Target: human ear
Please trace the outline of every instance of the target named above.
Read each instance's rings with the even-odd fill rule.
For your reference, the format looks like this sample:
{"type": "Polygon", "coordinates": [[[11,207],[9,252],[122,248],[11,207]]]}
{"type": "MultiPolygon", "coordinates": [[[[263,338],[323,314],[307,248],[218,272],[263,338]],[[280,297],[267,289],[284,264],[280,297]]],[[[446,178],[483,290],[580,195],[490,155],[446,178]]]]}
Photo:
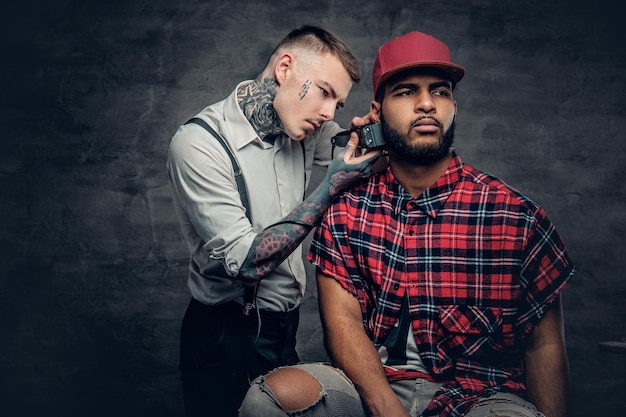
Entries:
{"type": "Polygon", "coordinates": [[[370,120],[375,123],[380,123],[380,116],[381,104],[374,100],[370,102],[370,107],[369,116],[370,120]]]}
{"type": "Polygon", "coordinates": [[[289,53],[284,53],[277,58],[274,68],[274,74],[277,84],[280,85],[284,83],[293,67],[294,63],[294,56],[289,53]]]}

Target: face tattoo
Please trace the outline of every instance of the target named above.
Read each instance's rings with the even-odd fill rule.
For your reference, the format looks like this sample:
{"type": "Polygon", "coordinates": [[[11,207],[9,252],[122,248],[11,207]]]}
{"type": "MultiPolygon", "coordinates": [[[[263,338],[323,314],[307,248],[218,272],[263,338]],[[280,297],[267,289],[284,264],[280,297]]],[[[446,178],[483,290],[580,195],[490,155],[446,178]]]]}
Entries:
{"type": "Polygon", "coordinates": [[[307,80],[303,85],[299,93],[299,97],[301,101],[306,95],[307,94],[312,83],[310,80],[307,80]]]}

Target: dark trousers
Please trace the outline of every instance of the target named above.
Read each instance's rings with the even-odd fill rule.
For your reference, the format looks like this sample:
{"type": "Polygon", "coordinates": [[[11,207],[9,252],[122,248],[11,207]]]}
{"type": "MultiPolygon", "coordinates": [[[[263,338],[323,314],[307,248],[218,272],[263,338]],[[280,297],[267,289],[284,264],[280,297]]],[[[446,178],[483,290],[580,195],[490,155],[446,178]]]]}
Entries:
{"type": "Polygon", "coordinates": [[[243,307],[234,301],[215,306],[209,306],[192,299],[188,306],[182,323],[180,353],[180,369],[186,415],[208,417],[235,417],[251,380],[279,366],[296,364],[299,360],[295,348],[299,314],[297,310],[287,313],[261,312],[260,329],[258,339],[257,334],[259,321],[255,310],[248,317],[242,314],[243,307]]]}

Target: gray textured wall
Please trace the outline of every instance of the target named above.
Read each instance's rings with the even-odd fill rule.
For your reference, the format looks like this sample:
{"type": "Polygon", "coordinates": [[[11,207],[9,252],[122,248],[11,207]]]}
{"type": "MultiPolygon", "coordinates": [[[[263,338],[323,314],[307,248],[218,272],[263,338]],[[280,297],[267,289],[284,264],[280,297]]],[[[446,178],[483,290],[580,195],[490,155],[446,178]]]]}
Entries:
{"type": "MultiPolygon", "coordinates": [[[[2,139],[0,151],[0,244],[0,413],[4,415],[181,416],[177,366],[179,324],[188,298],[185,282],[185,253],[171,205],[164,168],[167,143],[178,125],[209,103],[223,98],[239,80],[256,76],[275,43],[291,28],[302,23],[316,23],[337,33],[351,45],[363,65],[364,81],[355,87],[338,120],[345,125],[352,116],[366,113],[371,95],[369,74],[378,45],[409,30],[423,30],[449,43],[454,58],[469,71],[456,93],[460,111],[457,130],[457,149],[466,161],[497,175],[543,204],[565,239],[580,271],[565,294],[566,328],[574,385],[574,416],[625,414],[626,355],[600,351],[597,343],[626,337],[624,261],[626,224],[624,174],[625,31],[622,17],[604,1],[527,0],[433,1],[207,1],[64,1],[17,2],[5,8],[2,17],[2,139]]],[[[305,360],[324,359],[316,310],[315,290],[312,286],[304,305],[299,352],[305,360]]]]}

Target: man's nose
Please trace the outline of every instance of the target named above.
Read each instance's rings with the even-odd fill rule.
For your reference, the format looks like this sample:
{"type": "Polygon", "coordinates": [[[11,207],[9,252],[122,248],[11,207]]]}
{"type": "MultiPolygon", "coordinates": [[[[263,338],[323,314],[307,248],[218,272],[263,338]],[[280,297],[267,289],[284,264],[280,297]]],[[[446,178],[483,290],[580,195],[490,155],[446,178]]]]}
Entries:
{"type": "Polygon", "coordinates": [[[332,104],[333,105],[328,105],[323,108],[321,113],[320,115],[323,121],[329,121],[334,119],[334,115],[336,110],[336,105],[332,104]]]}
{"type": "Polygon", "coordinates": [[[418,113],[430,113],[435,109],[435,105],[430,92],[426,91],[421,91],[423,92],[418,93],[416,97],[415,112],[418,113]]]}

